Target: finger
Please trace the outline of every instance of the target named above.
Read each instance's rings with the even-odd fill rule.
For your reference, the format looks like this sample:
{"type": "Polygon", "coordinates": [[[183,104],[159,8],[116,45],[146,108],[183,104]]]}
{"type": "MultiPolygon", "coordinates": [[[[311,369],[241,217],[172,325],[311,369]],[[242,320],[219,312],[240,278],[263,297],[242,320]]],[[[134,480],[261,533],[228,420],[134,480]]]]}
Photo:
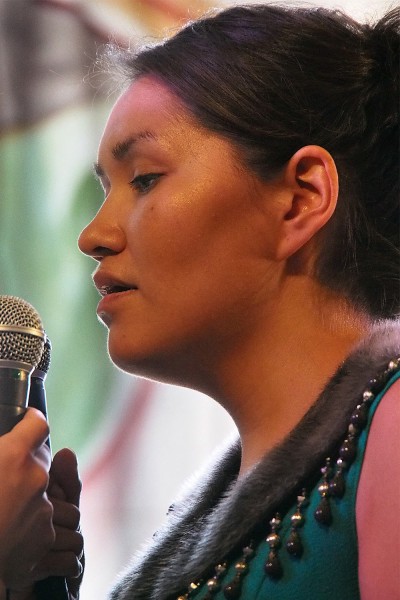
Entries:
{"type": "Polygon", "coordinates": [[[66,495],[64,491],[60,486],[58,483],[53,480],[50,480],[48,488],[48,494],[50,498],[51,496],[52,501],[57,499],[58,500],[66,502],[66,495]]]}
{"type": "Polygon", "coordinates": [[[73,531],[69,529],[57,527],[55,528],[56,534],[56,539],[54,544],[50,552],[72,552],[78,558],[82,557],[83,552],[84,542],[82,534],[78,531],[73,531]]]}
{"type": "Polygon", "coordinates": [[[77,577],[69,577],[67,580],[68,589],[70,594],[70,600],[79,600],[79,593],[80,587],[82,580],[85,567],[85,557],[83,553],[80,558],[81,570],[82,568],[81,574],[77,577]]]}
{"type": "Polygon", "coordinates": [[[75,454],[70,450],[65,448],[65,449],[59,451],[54,457],[50,472],[51,485],[55,484],[64,491],[65,500],[79,506],[80,495],[81,491],[81,483],[79,478],[77,460],[75,454]]]}
{"type": "Polygon", "coordinates": [[[14,427],[4,438],[8,435],[10,443],[13,438],[16,438],[34,451],[40,448],[48,438],[49,434],[49,428],[45,418],[41,412],[33,408],[28,408],[22,420],[14,426],[14,427]]]}
{"type": "Polygon", "coordinates": [[[52,462],[50,450],[46,443],[41,446],[35,452],[35,459],[39,461],[43,465],[47,472],[49,471],[52,462]]]}
{"type": "Polygon", "coordinates": [[[80,512],[78,508],[74,505],[64,501],[56,499],[49,495],[49,499],[53,506],[53,524],[59,526],[74,530],[78,528],[80,520],[80,512]]]}
{"type": "Polygon", "coordinates": [[[51,552],[32,571],[32,575],[35,580],[41,580],[51,576],[57,576],[77,578],[82,574],[83,567],[77,556],[71,551],[61,552],[51,552]]]}

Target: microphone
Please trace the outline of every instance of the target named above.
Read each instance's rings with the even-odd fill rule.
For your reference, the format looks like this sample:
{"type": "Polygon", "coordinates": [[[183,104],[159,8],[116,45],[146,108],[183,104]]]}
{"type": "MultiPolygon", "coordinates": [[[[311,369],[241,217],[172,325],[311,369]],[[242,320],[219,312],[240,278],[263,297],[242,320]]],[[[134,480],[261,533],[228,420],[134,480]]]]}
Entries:
{"type": "Polygon", "coordinates": [[[23,418],[27,407],[31,373],[38,364],[43,353],[45,334],[39,314],[28,302],[14,296],[0,295],[0,435],[7,433],[23,418]]]}
{"type": "MultiPolygon", "coordinates": [[[[47,407],[45,387],[44,383],[50,365],[51,355],[51,343],[46,334],[42,355],[36,368],[31,375],[31,380],[28,405],[41,411],[47,420],[47,407]]],[[[69,595],[65,578],[57,576],[52,576],[36,582],[34,588],[40,599],[41,600],[68,600],[69,595]]],[[[50,435],[46,441],[51,452],[50,435]]]]}
{"type": "MultiPolygon", "coordinates": [[[[42,354],[39,362],[35,370],[31,373],[30,386],[28,405],[42,412],[43,415],[47,418],[47,408],[46,395],[44,383],[49,369],[51,357],[51,344],[50,340],[46,335],[42,354]]],[[[51,452],[50,435],[46,442],[51,452]]]]}

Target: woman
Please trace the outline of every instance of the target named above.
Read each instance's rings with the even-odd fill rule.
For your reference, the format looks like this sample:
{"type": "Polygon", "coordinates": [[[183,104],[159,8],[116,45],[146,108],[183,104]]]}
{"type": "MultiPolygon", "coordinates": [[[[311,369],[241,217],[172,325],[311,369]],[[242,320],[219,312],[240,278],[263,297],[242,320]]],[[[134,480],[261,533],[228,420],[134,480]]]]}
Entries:
{"type": "Polygon", "coordinates": [[[172,509],[167,524],[141,558],[137,558],[110,596],[115,600],[208,598],[355,599],[399,598],[400,471],[394,457],[399,456],[399,328],[395,321],[399,311],[398,107],[399,10],[395,10],[372,26],[359,24],[337,11],[262,5],[230,9],[191,24],[164,43],[118,58],[129,84],[113,109],[102,137],[96,170],[105,191],[105,203],[80,236],[80,249],[99,263],[93,279],[102,296],[97,314],[109,329],[109,353],[115,364],[130,373],[194,388],[211,395],[229,411],[238,426],[241,441],[226,450],[172,509]]]}

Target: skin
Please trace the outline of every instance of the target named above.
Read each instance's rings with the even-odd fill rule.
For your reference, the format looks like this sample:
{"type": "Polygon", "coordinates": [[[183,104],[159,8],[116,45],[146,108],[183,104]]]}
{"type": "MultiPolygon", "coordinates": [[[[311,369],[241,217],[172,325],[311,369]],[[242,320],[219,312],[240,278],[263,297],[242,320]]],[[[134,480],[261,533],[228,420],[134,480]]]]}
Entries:
{"type": "Polygon", "coordinates": [[[313,238],[334,212],[337,194],[337,172],[332,158],[324,149],[314,146],[301,149],[273,182],[263,183],[242,165],[230,143],[199,126],[165,86],[151,78],[140,78],[119,99],[110,116],[100,144],[97,168],[106,198],[94,220],[84,229],[78,242],[81,250],[99,261],[94,278],[98,288],[118,282],[138,289],[108,295],[99,303],[98,314],[109,329],[108,349],[114,362],[126,371],[168,382],[194,387],[216,398],[231,413],[238,426],[243,444],[243,472],[296,424],[350,348],[365,330],[366,320],[310,277],[314,248],[313,238]],[[151,173],[159,175],[146,191],[131,184],[136,177],[151,173]],[[121,156],[115,157],[125,140],[141,138],[121,156]]]}
{"type": "Polygon", "coordinates": [[[357,530],[359,542],[359,579],[362,600],[400,600],[400,522],[398,518],[400,514],[400,470],[398,466],[400,455],[400,381],[397,381],[390,389],[380,403],[373,420],[368,440],[357,496],[357,530]]]}
{"type": "Polygon", "coordinates": [[[55,532],[52,522],[53,510],[46,493],[50,463],[49,451],[43,445],[48,435],[48,427],[42,415],[31,409],[20,423],[9,433],[0,437],[0,473],[7,473],[7,482],[2,487],[0,510],[0,528],[1,536],[0,559],[0,577],[8,586],[20,581],[51,548],[55,540],[55,532]],[[15,465],[11,471],[10,464],[15,465]]]}
{"type": "MultiPolygon", "coordinates": [[[[103,295],[97,313],[109,330],[108,345],[111,359],[124,370],[144,377],[195,388],[213,397],[227,409],[237,424],[243,446],[240,476],[250,469],[270,448],[284,438],[314,402],[332,374],[372,324],[369,318],[342,298],[319,284],[312,275],[322,230],[335,211],[338,192],[338,177],[334,161],[326,150],[317,146],[301,147],[272,182],[261,181],[242,164],[234,147],[225,139],[201,127],[170,90],[154,77],[141,77],[118,100],[110,116],[101,141],[96,168],[106,197],[93,221],[83,231],[78,242],[81,251],[98,261],[93,280],[103,295]]],[[[362,600],[376,600],[373,590],[362,590],[362,600]]]]}
{"type": "Polygon", "coordinates": [[[46,441],[49,434],[47,422],[41,413],[30,408],[20,423],[9,433],[0,438],[0,472],[8,474],[7,485],[3,485],[0,506],[0,529],[2,541],[0,551],[0,600],[6,600],[6,587],[12,591],[12,600],[35,600],[32,584],[51,575],[67,576],[70,600],[76,599],[83,567],[82,562],[83,539],[78,529],[80,516],[79,511],[80,482],[77,473],[77,464],[75,456],[71,451],[65,449],[56,454],[52,464],[46,441]]]}

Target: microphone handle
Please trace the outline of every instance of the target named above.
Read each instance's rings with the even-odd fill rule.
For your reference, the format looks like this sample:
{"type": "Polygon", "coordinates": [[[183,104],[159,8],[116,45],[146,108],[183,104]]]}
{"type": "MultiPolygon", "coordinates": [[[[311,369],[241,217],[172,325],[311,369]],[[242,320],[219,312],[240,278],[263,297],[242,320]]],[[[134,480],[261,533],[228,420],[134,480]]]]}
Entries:
{"type": "MultiPolygon", "coordinates": [[[[36,409],[40,411],[45,417],[48,421],[47,411],[46,392],[45,393],[44,381],[46,374],[40,371],[35,370],[31,377],[29,397],[28,402],[28,406],[36,409]]],[[[51,447],[50,436],[46,439],[46,443],[49,448],[51,453],[51,447]]]]}
{"type": "MultiPolygon", "coordinates": [[[[61,576],[51,576],[43,580],[36,582],[34,588],[38,600],[69,600],[69,595],[67,585],[65,578],[61,576]]],[[[47,408],[46,395],[44,381],[46,373],[39,371],[34,371],[31,377],[31,381],[28,405],[41,411],[47,419],[47,408]]],[[[51,452],[50,437],[46,441],[51,452]]]]}
{"type": "Polygon", "coordinates": [[[28,394],[30,383],[30,376],[32,369],[31,365],[14,361],[0,360],[0,436],[8,433],[23,417],[25,413],[28,400],[28,394]]]}
{"type": "Polygon", "coordinates": [[[4,404],[0,406],[0,436],[1,436],[11,431],[16,424],[21,421],[26,411],[25,407],[4,404]]]}
{"type": "Polygon", "coordinates": [[[43,580],[35,582],[34,589],[35,597],[39,600],[69,600],[69,595],[67,585],[65,578],[58,576],[51,576],[43,580]]]}

